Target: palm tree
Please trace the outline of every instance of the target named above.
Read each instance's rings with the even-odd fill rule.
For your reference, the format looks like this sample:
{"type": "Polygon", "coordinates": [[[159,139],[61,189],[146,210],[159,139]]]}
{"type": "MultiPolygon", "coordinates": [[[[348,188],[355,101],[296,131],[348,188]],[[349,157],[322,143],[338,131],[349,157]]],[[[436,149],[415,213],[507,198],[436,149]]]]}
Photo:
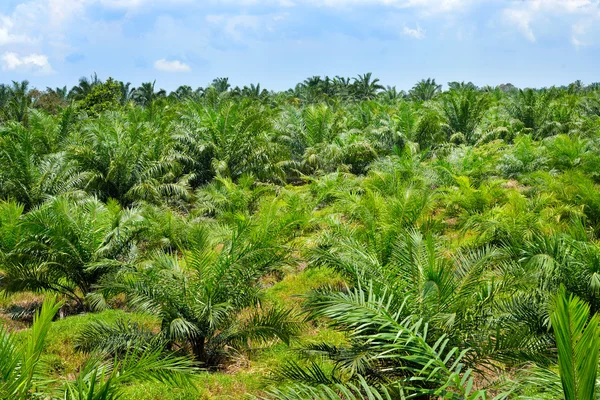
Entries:
{"type": "Polygon", "coordinates": [[[12,81],[11,94],[8,106],[8,111],[11,118],[18,122],[26,124],[27,122],[27,112],[32,103],[32,99],[30,95],[29,85],[29,81],[25,80],[20,82],[12,81]]]}
{"type": "Polygon", "coordinates": [[[39,395],[45,397],[50,395],[54,398],[79,399],[113,400],[121,397],[124,386],[133,381],[156,381],[176,387],[193,387],[190,377],[195,370],[188,359],[164,352],[162,348],[155,347],[140,351],[128,350],[119,358],[107,362],[101,357],[94,355],[83,366],[74,380],[60,381],[49,377],[42,364],[42,355],[53,319],[62,304],[48,297],[34,317],[33,324],[26,340],[20,340],[15,336],[0,328],[0,355],[2,359],[0,366],[0,397],[4,399],[26,400],[39,395]]]}
{"type": "Polygon", "coordinates": [[[0,356],[2,360],[0,364],[0,397],[6,399],[30,399],[32,391],[37,390],[50,389],[51,382],[45,382],[37,376],[41,369],[41,357],[47,335],[53,318],[62,305],[51,298],[47,298],[40,311],[35,315],[30,334],[25,343],[17,341],[16,337],[7,332],[4,327],[0,328],[0,356]]]}
{"type": "Polygon", "coordinates": [[[464,83],[466,82],[460,82],[454,81],[448,83],[449,90],[460,91],[466,90],[467,91],[476,91],[480,89],[476,86],[476,85],[471,82],[464,83]]]}
{"type": "Polygon", "coordinates": [[[558,363],[565,399],[592,399],[596,397],[596,385],[598,365],[600,354],[600,319],[597,314],[590,317],[589,307],[575,296],[567,297],[564,287],[558,292],[556,308],[551,317],[552,325],[555,332],[558,350],[558,363]]]}
{"type": "Polygon", "coordinates": [[[120,101],[121,105],[125,105],[131,101],[134,97],[135,92],[135,88],[131,88],[131,83],[129,82],[125,83],[119,80],[119,84],[121,89],[121,97],[120,101]]]}
{"type": "Polygon", "coordinates": [[[383,98],[389,102],[393,102],[400,99],[405,96],[405,95],[404,91],[398,91],[394,85],[393,87],[389,86],[388,85],[383,93],[383,98]]]}
{"type": "Polygon", "coordinates": [[[226,78],[215,78],[212,83],[211,86],[213,89],[217,91],[217,93],[224,93],[228,91],[230,89],[231,85],[229,82],[229,78],[225,77],[226,78]]]}
{"type": "Polygon", "coordinates": [[[263,98],[264,99],[267,95],[268,97],[268,92],[265,88],[261,91],[260,87],[260,83],[256,85],[252,84],[250,86],[246,86],[242,89],[241,94],[247,97],[254,99],[259,99],[263,98]]]}
{"type": "Polygon", "coordinates": [[[425,101],[430,100],[437,96],[441,91],[442,85],[436,84],[435,79],[428,78],[427,80],[423,79],[413,86],[413,87],[409,92],[410,97],[414,100],[421,101],[425,101]]]}
{"type": "Polygon", "coordinates": [[[446,119],[447,136],[450,141],[455,142],[472,144],[475,139],[476,131],[485,114],[489,107],[490,103],[487,96],[469,88],[463,88],[459,89],[452,89],[442,97],[442,110],[446,119]]]}
{"type": "Polygon", "coordinates": [[[102,83],[95,72],[89,79],[86,77],[82,77],[79,79],[79,83],[70,90],[68,96],[74,100],[83,100],[91,91],[94,87],[102,83]]]}
{"type": "Polygon", "coordinates": [[[550,117],[550,106],[551,94],[548,92],[537,92],[532,89],[520,90],[514,94],[510,102],[507,106],[507,110],[510,116],[518,120],[523,123],[524,127],[536,134],[540,133],[546,127],[550,117]]]}
{"type": "Polygon", "coordinates": [[[65,102],[68,98],[68,92],[67,86],[63,86],[65,87],[57,87],[53,89],[54,88],[47,87],[47,92],[56,96],[65,102]]]}
{"type": "Polygon", "coordinates": [[[591,315],[589,305],[576,296],[567,294],[565,288],[561,287],[558,291],[550,311],[550,318],[556,341],[556,345],[558,352],[558,365],[536,366],[521,370],[517,379],[508,382],[511,392],[523,398],[534,398],[526,396],[532,393],[535,398],[546,399],[556,399],[560,398],[572,400],[585,399],[596,399],[598,391],[598,378],[597,374],[600,345],[599,335],[600,331],[600,322],[597,314],[591,315]]]}
{"type": "Polygon", "coordinates": [[[299,398],[298,393],[310,394],[306,398],[350,399],[355,397],[351,393],[360,393],[364,390],[375,398],[402,398],[428,396],[439,398],[478,398],[486,394],[481,390],[473,390],[473,380],[472,371],[464,367],[462,360],[466,353],[449,346],[444,335],[437,340],[428,337],[428,325],[424,321],[405,314],[405,306],[409,300],[396,299],[391,293],[376,294],[371,287],[358,288],[330,296],[315,294],[309,298],[308,304],[311,309],[311,318],[326,317],[334,326],[343,327],[349,335],[351,343],[349,347],[339,347],[320,343],[307,346],[303,352],[316,356],[331,358],[334,364],[333,369],[313,360],[306,367],[291,361],[275,374],[281,388],[273,390],[267,398],[288,399],[299,398]]]}
{"type": "Polygon", "coordinates": [[[178,166],[170,157],[170,138],[155,125],[115,112],[109,112],[102,115],[84,125],[83,129],[73,138],[67,152],[68,158],[74,162],[77,169],[82,175],[82,189],[104,200],[110,198],[118,199],[125,204],[130,204],[136,201],[147,201],[157,203],[164,199],[170,198],[174,200],[187,197],[187,182],[179,179],[178,166]]]}
{"type": "Polygon", "coordinates": [[[194,92],[192,88],[190,86],[186,85],[181,85],[183,86],[180,86],[174,91],[169,94],[169,97],[173,97],[179,101],[183,101],[189,99],[190,99],[194,96],[194,92]]]}
{"type": "Polygon", "coordinates": [[[191,102],[186,104],[180,114],[178,122],[171,127],[176,150],[175,158],[184,168],[184,173],[188,174],[193,187],[205,182],[218,175],[236,180],[246,174],[252,174],[260,180],[269,181],[279,181],[283,179],[282,156],[283,149],[272,138],[272,123],[277,111],[246,99],[236,102],[229,99],[217,100],[214,108],[201,103],[191,102]]]}
{"type": "Polygon", "coordinates": [[[134,90],[132,97],[137,103],[143,107],[150,107],[156,99],[162,98],[166,96],[166,92],[164,89],[160,89],[157,93],[155,90],[155,85],[156,81],[150,82],[142,83],[142,85],[134,90]]]}
{"type": "Polygon", "coordinates": [[[372,80],[372,73],[370,72],[365,74],[361,75],[354,79],[353,87],[355,96],[359,99],[371,100],[375,98],[378,91],[386,89],[380,84],[378,77],[372,80]]]}
{"type": "Polygon", "coordinates": [[[0,197],[4,199],[13,199],[21,203],[28,210],[40,204],[49,197],[73,190],[81,183],[81,177],[73,164],[68,161],[64,153],[58,150],[65,145],[65,140],[69,133],[69,125],[68,120],[70,111],[65,111],[65,124],[38,110],[29,110],[29,128],[17,123],[8,123],[0,128],[0,197]]]}
{"type": "Polygon", "coordinates": [[[85,298],[94,288],[103,276],[116,270],[126,262],[136,227],[136,212],[131,210],[123,211],[114,202],[106,205],[95,199],[72,200],[67,197],[57,197],[26,214],[15,215],[18,219],[7,226],[9,243],[1,245],[4,275],[3,280],[3,291],[12,292],[27,290],[34,291],[49,291],[62,294],[76,302],[81,309],[88,309],[85,298]],[[17,242],[11,249],[8,244],[17,242]]]}
{"type": "MultiPolygon", "coordinates": [[[[184,255],[185,269],[177,256],[158,255],[147,263],[133,270],[123,272],[104,285],[107,294],[125,293],[131,307],[157,315],[161,321],[160,339],[168,343],[187,346],[197,361],[206,367],[218,367],[228,356],[227,347],[240,350],[248,346],[249,341],[265,341],[276,337],[287,343],[296,334],[298,327],[289,311],[274,308],[260,309],[260,291],[256,285],[259,278],[289,262],[289,250],[280,244],[285,232],[295,225],[294,221],[279,222],[272,219],[258,225],[251,219],[239,221],[228,239],[216,244],[210,232],[205,229],[196,231],[192,248],[184,255]],[[251,313],[243,315],[242,311],[249,308],[251,313]]],[[[84,333],[86,346],[90,348],[102,347],[104,343],[113,341],[105,339],[112,328],[104,324],[84,333]]],[[[137,345],[142,346],[149,339],[139,334],[137,345]]]]}

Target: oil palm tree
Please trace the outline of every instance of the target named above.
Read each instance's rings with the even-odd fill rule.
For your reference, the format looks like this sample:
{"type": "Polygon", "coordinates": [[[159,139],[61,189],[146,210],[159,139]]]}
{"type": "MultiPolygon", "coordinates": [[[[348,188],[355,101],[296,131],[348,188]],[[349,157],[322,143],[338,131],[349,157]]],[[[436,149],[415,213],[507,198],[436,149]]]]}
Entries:
{"type": "Polygon", "coordinates": [[[420,81],[416,84],[413,87],[409,92],[410,97],[414,100],[421,101],[425,101],[430,100],[436,97],[441,91],[442,85],[436,84],[435,79],[428,78],[420,81]]]}
{"type": "Polygon", "coordinates": [[[81,176],[73,164],[68,161],[64,152],[58,150],[64,145],[69,134],[68,110],[63,114],[66,119],[62,121],[47,115],[38,110],[29,110],[29,127],[13,122],[0,127],[0,196],[5,199],[9,198],[20,202],[28,210],[42,203],[46,198],[76,189],[81,182],[81,176]]]}
{"type": "Polygon", "coordinates": [[[380,81],[378,78],[372,79],[372,72],[367,73],[354,78],[353,87],[355,96],[359,99],[363,99],[368,100],[374,99],[379,91],[386,88],[378,82],[380,81]]]}
{"type": "Polygon", "coordinates": [[[68,96],[74,100],[83,100],[91,91],[94,87],[102,83],[95,72],[89,79],[86,77],[81,77],[77,85],[72,88],[69,92],[68,96]]]}
{"type": "Polygon", "coordinates": [[[542,129],[546,127],[550,119],[551,107],[550,109],[551,93],[543,91],[538,92],[532,89],[520,90],[513,95],[513,97],[507,106],[507,110],[510,116],[522,122],[525,128],[529,129],[536,134],[539,134],[542,129]]]}
{"type": "Polygon", "coordinates": [[[178,100],[178,101],[182,101],[190,99],[194,96],[194,92],[192,88],[190,86],[186,85],[181,85],[183,86],[180,86],[174,91],[169,94],[169,97],[172,97],[178,100]]]}
{"type": "Polygon", "coordinates": [[[155,90],[155,85],[156,81],[150,82],[142,83],[142,85],[134,90],[131,97],[137,103],[143,107],[150,107],[155,100],[162,98],[166,96],[166,92],[163,88],[158,91],[155,90]]]}
{"type": "Polygon", "coordinates": [[[138,120],[117,112],[106,113],[84,125],[83,129],[72,140],[67,152],[68,156],[82,175],[82,189],[102,199],[114,198],[128,204],[138,201],[147,201],[157,203],[166,198],[173,199],[188,197],[187,184],[177,172],[179,168],[170,157],[170,138],[154,124],[138,120]]]}
{"type": "Polygon", "coordinates": [[[0,397],[4,399],[26,400],[39,396],[74,400],[79,399],[112,400],[122,398],[124,385],[133,381],[156,381],[176,387],[193,387],[190,377],[195,370],[189,359],[164,352],[162,348],[152,348],[141,351],[127,351],[120,358],[107,361],[102,357],[95,355],[85,363],[74,380],[59,380],[49,377],[43,365],[42,356],[53,319],[62,304],[48,297],[34,317],[33,324],[25,341],[21,340],[1,328],[0,333],[0,355],[2,359],[0,366],[0,397]]]}
{"type": "Polygon", "coordinates": [[[229,82],[229,78],[225,77],[220,77],[222,78],[215,78],[212,83],[211,86],[217,93],[224,93],[228,91],[230,89],[231,85],[229,82]]]}
{"type": "Polygon", "coordinates": [[[76,302],[80,309],[89,309],[85,299],[104,275],[115,271],[127,261],[138,221],[135,211],[122,209],[114,202],[106,205],[95,199],[72,200],[67,197],[57,197],[28,213],[19,215],[13,211],[13,218],[6,222],[7,243],[1,243],[4,275],[2,279],[3,289],[8,292],[27,290],[41,292],[49,291],[59,293],[76,302]],[[14,243],[14,247],[9,247],[10,243],[14,243]]]}
{"type": "Polygon", "coordinates": [[[11,89],[11,95],[8,104],[8,111],[11,118],[12,119],[18,122],[26,124],[27,122],[27,117],[28,109],[32,103],[31,93],[29,87],[29,81],[25,80],[20,82],[12,81],[11,89]]]}
{"type": "Polygon", "coordinates": [[[119,80],[119,84],[121,89],[121,97],[120,101],[121,105],[125,105],[129,103],[134,97],[135,92],[135,88],[132,88],[130,82],[125,83],[119,80]]]}
{"type": "MultiPolygon", "coordinates": [[[[251,218],[239,222],[229,237],[220,243],[216,242],[208,230],[196,230],[192,249],[184,255],[185,268],[177,256],[158,255],[148,262],[132,270],[125,270],[103,285],[107,294],[125,293],[131,307],[157,315],[161,322],[160,339],[174,346],[178,345],[189,349],[197,361],[206,367],[218,367],[229,355],[226,348],[242,350],[252,341],[263,341],[275,338],[288,342],[296,333],[299,326],[294,320],[289,311],[275,308],[260,308],[260,291],[256,283],[263,275],[280,267],[289,261],[289,250],[280,244],[285,231],[294,226],[294,221],[279,222],[271,219],[257,226],[251,218]]],[[[87,348],[102,347],[108,333],[115,330],[106,325],[93,327],[83,334],[87,348]]],[[[147,339],[139,334],[137,344],[142,347],[147,339]]]]}
{"type": "Polygon", "coordinates": [[[172,125],[171,129],[176,151],[173,156],[184,168],[184,173],[189,174],[191,185],[196,186],[218,175],[236,180],[246,174],[251,174],[262,181],[281,181],[284,175],[281,163],[283,159],[283,148],[273,140],[273,121],[276,111],[246,99],[236,103],[229,99],[218,100],[214,108],[203,103],[189,102],[183,107],[178,121],[172,125]]]}
{"type": "Polygon", "coordinates": [[[453,89],[446,93],[442,98],[442,110],[447,122],[446,121],[447,136],[450,141],[461,143],[474,143],[476,133],[477,129],[490,105],[489,99],[486,95],[469,88],[465,89],[464,88],[459,90],[453,89]]]}

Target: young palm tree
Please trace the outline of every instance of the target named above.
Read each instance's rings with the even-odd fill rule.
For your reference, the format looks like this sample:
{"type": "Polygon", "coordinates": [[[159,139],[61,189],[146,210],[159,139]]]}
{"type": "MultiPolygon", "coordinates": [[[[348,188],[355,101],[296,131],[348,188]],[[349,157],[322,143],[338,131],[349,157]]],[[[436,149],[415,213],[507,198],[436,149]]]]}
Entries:
{"type": "Polygon", "coordinates": [[[66,137],[69,135],[68,110],[62,116],[67,118],[60,121],[37,110],[30,110],[28,128],[13,122],[0,127],[0,197],[6,199],[10,198],[19,202],[28,210],[40,204],[49,197],[73,190],[81,183],[81,177],[74,165],[66,159],[66,154],[58,149],[65,144],[66,137]]]}
{"type": "Polygon", "coordinates": [[[128,350],[120,358],[107,362],[101,357],[93,356],[87,361],[74,380],[59,381],[46,376],[41,359],[42,354],[52,321],[62,304],[49,297],[44,302],[40,311],[36,313],[28,338],[25,342],[17,340],[14,336],[0,328],[0,356],[2,360],[0,364],[0,397],[4,399],[27,400],[38,396],[76,400],[84,399],[105,400],[115,400],[121,398],[124,386],[133,381],[156,381],[176,387],[193,388],[190,377],[195,370],[189,359],[172,355],[157,347],[139,351],[128,350]]]}
{"type": "Polygon", "coordinates": [[[283,159],[283,148],[274,142],[272,133],[275,111],[246,99],[237,102],[227,99],[217,100],[214,107],[202,103],[190,102],[185,104],[178,121],[172,125],[171,129],[176,151],[173,156],[184,168],[184,173],[189,174],[190,182],[194,187],[206,182],[215,176],[229,177],[235,180],[246,174],[251,174],[263,181],[281,181],[284,175],[281,163],[283,159]]]}
{"type": "Polygon", "coordinates": [[[87,123],[81,131],[72,139],[67,154],[82,175],[82,189],[105,200],[111,198],[117,199],[127,205],[137,201],[145,201],[157,203],[164,199],[173,199],[186,198],[188,194],[187,182],[181,179],[178,165],[170,158],[171,140],[155,124],[137,120],[133,116],[115,112],[106,113],[87,123]]]}
{"type": "Polygon", "coordinates": [[[442,110],[446,120],[447,138],[452,142],[473,144],[476,138],[477,129],[489,107],[489,100],[486,95],[472,89],[463,89],[458,90],[454,89],[446,93],[442,98],[442,110]]]}
{"type": "Polygon", "coordinates": [[[7,243],[2,243],[2,266],[4,273],[2,280],[4,290],[10,292],[25,290],[36,291],[48,291],[62,294],[75,301],[82,310],[88,308],[85,298],[103,276],[116,270],[126,262],[138,221],[134,210],[123,211],[114,201],[106,205],[95,199],[72,200],[67,197],[57,197],[24,215],[12,212],[13,217],[6,222],[7,243]],[[14,247],[9,247],[10,243],[15,243],[14,247]]]}
{"type": "MultiPolygon", "coordinates": [[[[282,226],[270,219],[265,225],[253,226],[251,220],[239,221],[230,237],[222,243],[215,242],[207,230],[197,230],[192,248],[181,261],[177,256],[158,255],[148,262],[133,270],[124,271],[103,285],[107,293],[125,293],[131,307],[157,315],[161,321],[160,340],[175,346],[181,346],[189,349],[197,361],[206,367],[218,367],[229,355],[227,348],[240,350],[248,346],[250,341],[265,341],[276,337],[287,343],[296,333],[299,328],[289,311],[274,308],[260,309],[260,291],[257,284],[260,277],[280,267],[289,260],[289,250],[280,244],[280,236],[295,223],[289,220],[282,226]]],[[[85,346],[89,349],[103,346],[113,329],[108,326],[96,326],[83,333],[85,346]]],[[[138,334],[137,346],[143,346],[148,339],[138,334]]],[[[115,347],[109,339],[110,346],[115,347]]]]}

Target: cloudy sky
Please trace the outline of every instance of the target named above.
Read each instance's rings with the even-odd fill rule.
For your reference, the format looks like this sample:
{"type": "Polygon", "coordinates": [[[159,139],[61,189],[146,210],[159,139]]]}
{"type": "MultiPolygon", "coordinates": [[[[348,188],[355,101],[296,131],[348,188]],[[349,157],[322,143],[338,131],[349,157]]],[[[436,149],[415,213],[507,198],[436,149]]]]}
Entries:
{"type": "Polygon", "coordinates": [[[73,85],[80,76],[88,76],[94,72],[104,79],[110,76],[135,84],[156,79],[159,87],[173,89],[180,85],[205,86],[216,76],[228,76],[235,86],[257,82],[270,89],[287,89],[310,75],[351,76],[371,71],[386,84],[408,90],[419,78],[434,77],[439,82],[470,80],[479,85],[511,82],[518,86],[542,86],[568,83],[581,78],[585,83],[600,81],[600,0],[195,0],[0,0],[0,82],[28,79],[37,87],[73,85]]]}

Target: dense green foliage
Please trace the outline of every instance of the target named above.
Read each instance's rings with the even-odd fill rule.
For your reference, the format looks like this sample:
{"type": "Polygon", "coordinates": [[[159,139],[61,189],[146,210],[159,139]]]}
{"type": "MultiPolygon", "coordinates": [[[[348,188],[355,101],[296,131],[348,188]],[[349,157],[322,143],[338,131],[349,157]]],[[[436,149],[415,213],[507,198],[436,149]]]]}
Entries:
{"type": "Polygon", "coordinates": [[[206,88],[181,87],[169,94],[149,82],[133,89],[129,83],[82,78],[76,87],[34,90],[25,82],[0,85],[0,288],[4,294],[0,316],[34,324],[22,334],[11,321],[0,332],[0,398],[32,398],[43,393],[50,398],[128,399],[146,381],[180,387],[182,399],[199,398],[202,389],[194,386],[201,374],[255,377],[250,395],[267,399],[384,399],[599,398],[600,297],[600,90],[577,81],[567,87],[520,90],[511,85],[479,88],[471,83],[450,82],[446,91],[432,79],[419,81],[408,93],[384,86],[369,73],[353,78],[312,77],[285,92],[270,92],[257,85],[232,88],[227,78],[217,78],[206,88]],[[76,326],[60,356],[48,340],[49,329],[57,323],[76,326]],[[96,316],[83,324],[73,322],[81,313],[96,316]],[[108,309],[120,309],[118,318],[105,318],[108,309]],[[47,369],[48,359],[59,366],[47,369]]]}

